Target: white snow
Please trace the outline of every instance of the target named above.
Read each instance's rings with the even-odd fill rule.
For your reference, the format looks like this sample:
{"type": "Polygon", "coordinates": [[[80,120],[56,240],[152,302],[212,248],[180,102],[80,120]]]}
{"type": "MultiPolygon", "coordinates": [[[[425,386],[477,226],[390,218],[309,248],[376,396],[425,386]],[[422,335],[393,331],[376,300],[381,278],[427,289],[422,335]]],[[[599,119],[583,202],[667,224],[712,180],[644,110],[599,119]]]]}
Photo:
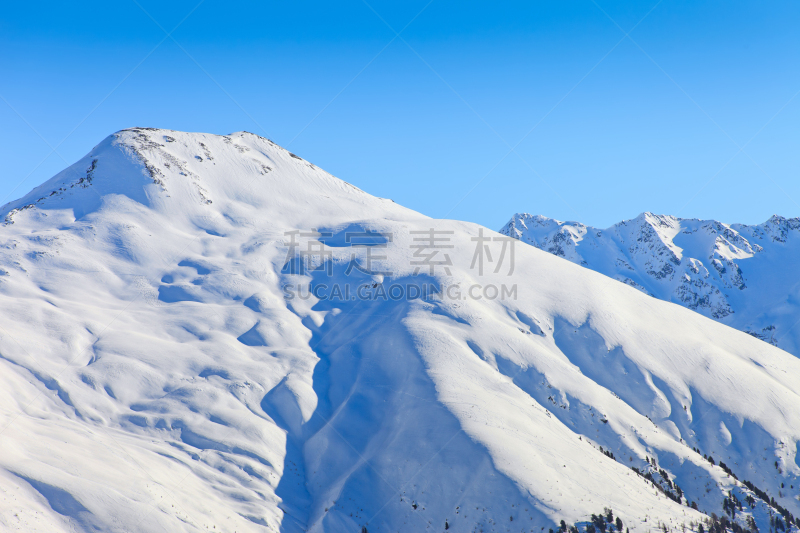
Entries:
{"type": "MultiPolygon", "coordinates": [[[[258,136],[243,132],[225,136],[136,128],[110,136],[80,161],[0,212],[0,374],[0,529],[11,531],[362,531],[468,531],[547,531],[563,520],[581,525],[608,506],[633,532],[690,527],[705,516],[686,504],[720,516],[729,489],[742,501],[749,492],[702,456],[707,453],[799,515],[800,359],[741,332],[532,247],[516,246],[514,273],[508,276],[508,262],[495,274],[502,242],[489,241],[494,260],[481,273],[471,267],[477,236],[501,237],[474,224],[429,218],[359,190],[258,136]],[[285,299],[286,287],[310,284],[390,291],[393,285],[431,283],[467,294],[473,284],[516,287],[516,298],[347,300],[285,299]],[[329,232],[322,270],[287,273],[288,230],[329,232]],[[439,266],[431,276],[426,265],[414,276],[419,232],[433,229],[449,233],[450,276],[439,266]],[[385,247],[350,247],[343,234],[367,229],[392,235],[385,247]],[[673,502],[630,467],[683,489],[681,503],[673,502]],[[353,251],[363,266],[371,252],[382,275],[347,270],[353,251]]],[[[629,259],[660,268],[652,258],[687,257],[690,246],[658,244],[676,238],[675,219],[667,219],[629,259]]],[[[756,507],[735,516],[740,525],[753,513],[762,532],[770,529],[769,507],[756,498],[756,507]]],[[[302,237],[300,251],[319,245],[316,237],[302,237]]],[[[569,229],[589,243],[595,229],[569,229]]]]}

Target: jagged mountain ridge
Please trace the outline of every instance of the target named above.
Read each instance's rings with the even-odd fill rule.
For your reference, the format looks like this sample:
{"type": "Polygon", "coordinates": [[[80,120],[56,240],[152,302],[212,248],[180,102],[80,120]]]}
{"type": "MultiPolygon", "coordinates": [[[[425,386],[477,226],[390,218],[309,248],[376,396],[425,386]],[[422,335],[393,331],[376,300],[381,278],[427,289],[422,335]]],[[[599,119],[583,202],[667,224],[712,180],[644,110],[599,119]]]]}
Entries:
{"type": "Polygon", "coordinates": [[[787,219],[776,215],[759,225],[727,224],[712,220],[685,219],[645,213],[602,230],[574,222],[562,222],[542,216],[522,213],[515,215],[499,232],[606,275],[658,298],[677,303],[800,356],[800,329],[795,328],[800,314],[797,297],[800,290],[800,277],[794,267],[800,260],[800,218],[787,219]]]}
{"type": "Polygon", "coordinates": [[[472,269],[476,237],[497,235],[474,224],[429,218],[355,188],[263,138],[243,132],[226,136],[136,128],[112,134],[80,161],[0,212],[0,421],[0,526],[10,531],[361,531],[543,531],[565,521],[585,531],[589,517],[609,506],[632,532],[646,532],[663,523],[674,531],[729,507],[730,494],[742,502],[756,494],[703,456],[712,456],[775,500],[772,506],[757,497],[735,516],[742,528],[752,516],[763,532],[771,528],[778,508],[799,515],[800,362],[785,352],[684,309],[657,300],[532,247],[517,247],[514,275],[472,269]],[[285,296],[287,285],[303,283],[376,288],[420,282],[441,286],[515,285],[517,298],[370,299],[337,301],[285,296]],[[451,231],[450,272],[416,273],[415,231],[451,231]],[[354,252],[363,265],[369,251],[346,246],[348,232],[366,230],[393,236],[379,252],[381,275],[348,269],[354,252]],[[329,245],[320,270],[292,274],[287,232],[306,231],[308,246],[329,245]]]}

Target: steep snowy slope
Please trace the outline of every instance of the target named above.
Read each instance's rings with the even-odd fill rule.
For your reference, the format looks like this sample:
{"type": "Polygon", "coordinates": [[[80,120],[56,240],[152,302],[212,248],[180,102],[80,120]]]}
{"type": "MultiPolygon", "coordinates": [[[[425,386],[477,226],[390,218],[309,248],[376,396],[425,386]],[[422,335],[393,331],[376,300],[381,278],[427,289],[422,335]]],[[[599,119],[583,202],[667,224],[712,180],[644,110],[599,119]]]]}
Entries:
{"type": "Polygon", "coordinates": [[[0,529],[11,531],[421,531],[539,531],[575,525],[584,532],[592,515],[609,508],[629,531],[697,529],[706,514],[726,515],[739,527],[773,530],[799,514],[800,361],[778,348],[531,247],[516,246],[512,273],[511,243],[483,227],[455,221],[433,220],[363,192],[260,137],[245,132],[224,136],[135,128],[110,136],[80,161],[0,212],[0,451],[0,529]]]}
{"type": "Polygon", "coordinates": [[[796,327],[800,318],[800,278],[796,266],[800,261],[800,219],[786,219],[777,215],[760,225],[725,224],[711,220],[685,219],[644,213],[635,219],[621,222],[603,231],[575,222],[561,222],[546,217],[523,214],[516,214],[500,232],[623,282],[655,297],[682,305],[800,356],[800,328],[796,327]]]}

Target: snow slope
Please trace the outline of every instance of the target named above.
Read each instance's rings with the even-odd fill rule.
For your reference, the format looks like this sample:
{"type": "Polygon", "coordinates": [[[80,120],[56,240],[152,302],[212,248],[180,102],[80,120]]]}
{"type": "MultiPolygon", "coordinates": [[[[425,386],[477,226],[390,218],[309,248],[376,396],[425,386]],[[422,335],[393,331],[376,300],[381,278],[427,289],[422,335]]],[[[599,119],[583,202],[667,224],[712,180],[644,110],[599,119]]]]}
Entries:
{"type": "Polygon", "coordinates": [[[726,224],[712,220],[687,219],[644,213],[634,219],[621,222],[603,231],[577,222],[563,222],[537,215],[516,214],[500,232],[623,282],[655,297],[682,305],[800,356],[800,328],[796,328],[800,314],[800,276],[795,267],[800,261],[800,219],[787,219],[776,215],[760,225],[726,224]]]}
{"type": "Polygon", "coordinates": [[[610,507],[631,531],[692,529],[708,514],[722,515],[730,494],[743,503],[734,520],[744,528],[751,515],[762,532],[774,527],[777,507],[799,516],[800,360],[767,343],[532,247],[517,246],[513,275],[508,262],[495,274],[502,241],[485,242],[495,260],[480,272],[473,260],[478,238],[500,236],[473,224],[428,218],[353,187],[265,139],[245,132],[224,136],[135,128],[112,134],[80,161],[0,212],[0,448],[0,528],[4,531],[370,531],[546,531],[563,521],[584,531],[590,516],[610,507]],[[392,287],[435,285],[445,297],[326,299],[292,289],[308,285],[322,297],[330,287],[345,287],[345,295],[392,293],[392,287]],[[448,233],[448,265],[420,269],[419,233],[434,229],[448,233]],[[303,231],[295,251],[324,250],[314,270],[297,271],[286,232],[303,231]],[[771,506],[742,486],[704,453],[769,495],[771,506]],[[474,285],[515,288],[514,296],[492,298],[491,290],[468,291],[474,285]],[[350,246],[347,233],[373,231],[369,246],[350,246]],[[371,273],[352,267],[353,254],[362,268],[373,257],[371,273]]]}

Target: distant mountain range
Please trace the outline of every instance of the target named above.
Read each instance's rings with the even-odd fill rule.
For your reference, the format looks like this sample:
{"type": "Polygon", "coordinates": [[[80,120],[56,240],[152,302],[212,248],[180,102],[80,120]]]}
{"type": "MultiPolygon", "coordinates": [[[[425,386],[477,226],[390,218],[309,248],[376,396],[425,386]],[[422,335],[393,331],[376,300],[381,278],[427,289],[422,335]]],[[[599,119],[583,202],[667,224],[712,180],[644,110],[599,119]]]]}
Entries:
{"type": "Polygon", "coordinates": [[[648,213],[601,230],[576,222],[563,222],[542,216],[523,213],[515,215],[499,232],[610,277],[657,298],[681,305],[800,356],[800,219],[775,216],[760,225],[726,224],[712,220],[685,219],[648,213]]]}

